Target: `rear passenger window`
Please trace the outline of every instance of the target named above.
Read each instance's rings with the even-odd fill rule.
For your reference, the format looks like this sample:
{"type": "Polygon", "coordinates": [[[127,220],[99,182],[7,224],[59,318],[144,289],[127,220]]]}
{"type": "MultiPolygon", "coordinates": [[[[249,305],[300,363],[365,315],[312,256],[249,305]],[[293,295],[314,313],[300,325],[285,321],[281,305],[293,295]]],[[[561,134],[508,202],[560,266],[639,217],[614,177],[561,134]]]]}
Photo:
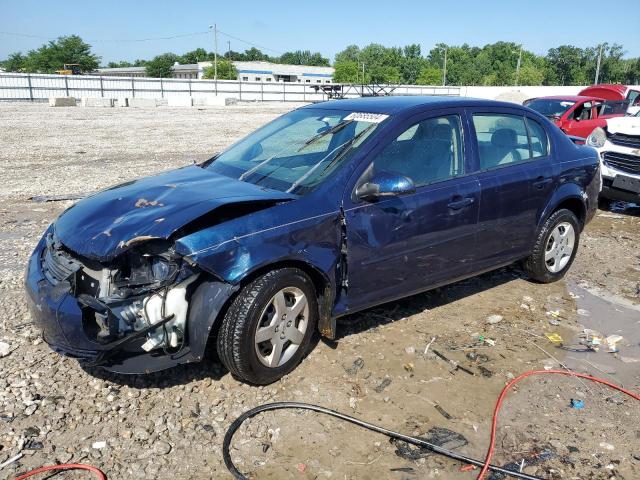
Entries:
{"type": "Polygon", "coordinates": [[[473,115],[473,121],[476,132],[481,170],[525,161],[531,158],[531,154],[526,125],[523,117],[514,115],[473,115]]]}
{"type": "Polygon", "coordinates": [[[456,115],[451,115],[428,119],[413,125],[403,132],[394,140],[374,159],[373,166],[374,172],[386,171],[402,175],[411,179],[417,187],[450,178],[464,173],[464,160],[462,140],[462,131],[460,117],[456,115]]]}
{"type": "Polygon", "coordinates": [[[545,130],[537,121],[527,118],[526,121],[530,138],[532,157],[540,157],[547,156],[549,153],[548,138],[545,130]]]}

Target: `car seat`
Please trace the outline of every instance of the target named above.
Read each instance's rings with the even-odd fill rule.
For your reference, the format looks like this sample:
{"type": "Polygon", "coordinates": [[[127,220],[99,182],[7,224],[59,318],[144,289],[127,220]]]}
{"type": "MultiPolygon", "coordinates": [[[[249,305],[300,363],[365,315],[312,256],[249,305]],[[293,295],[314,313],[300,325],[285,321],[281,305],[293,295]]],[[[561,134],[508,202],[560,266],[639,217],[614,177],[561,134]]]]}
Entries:
{"type": "Polygon", "coordinates": [[[483,158],[483,168],[489,168],[496,166],[520,161],[522,158],[518,150],[517,134],[515,130],[507,128],[502,128],[493,132],[491,139],[491,147],[486,152],[488,158],[483,158]]]}

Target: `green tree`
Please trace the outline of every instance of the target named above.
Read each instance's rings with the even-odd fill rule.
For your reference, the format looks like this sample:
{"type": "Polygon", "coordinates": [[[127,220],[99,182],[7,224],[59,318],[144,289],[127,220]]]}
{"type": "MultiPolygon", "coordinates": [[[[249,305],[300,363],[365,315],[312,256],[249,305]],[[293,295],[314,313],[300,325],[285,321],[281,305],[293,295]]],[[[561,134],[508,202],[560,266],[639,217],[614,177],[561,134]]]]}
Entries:
{"type": "Polygon", "coordinates": [[[292,52],[286,52],[277,59],[278,63],[297,65],[324,66],[329,66],[329,59],[324,57],[318,52],[313,53],[308,50],[299,50],[292,52]]]}
{"type": "Polygon", "coordinates": [[[53,73],[57,70],[63,69],[64,64],[79,64],[82,72],[90,72],[98,68],[100,61],[100,57],[91,53],[91,46],[83,41],[79,36],[75,35],[63,36],[55,40],[43,45],[39,49],[29,51],[23,63],[23,70],[29,72],[53,73]]]}
{"type": "Polygon", "coordinates": [[[269,56],[258,49],[253,47],[245,51],[241,60],[250,61],[269,61],[271,60],[269,56]]]}
{"type": "Polygon", "coordinates": [[[25,59],[21,52],[15,52],[10,54],[6,61],[1,62],[1,66],[8,72],[18,72],[22,71],[24,67],[25,59]]]}
{"type": "Polygon", "coordinates": [[[204,48],[197,48],[197,49],[190,51],[186,53],[181,56],[181,64],[192,64],[213,59],[213,54],[208,53],[204,48]]]}
{"type": "Polygon", "coordinates": [[[119,62],[110,62],[107,64],[107,68],[123,68],[135,66],[133,64],[127,61],[121,61],[119,62]]]}
{"type": "Polygon", "coordinates": [[[416,84],[421,85],[442,85],[442,70],[436,67],[430,67],[425,67],[421,70],[420,74],[416,80],[416,84]]]}
{"type": "MultiPolygon", "coordinates": [[[[232,62],[225,59],[218,59],[217,66],[217,78],[224,80],[235,80],[238,76],[238,72],[232,62]]],[[[203,72],[203,79],[215,79],[215,70],[213,65],[205,68],[203,72]]]]}
{"type": "Polygon", "coordinates": [[[155,57],[145,65],[146,73],[147,77],[160,78],[167,78],[173,76],[173,66],[177,63],[179,63],[180,57],[173,53],[165,53],[155,57]]]}
{"type": "Polygon", "coordinates": [[[334,70],[333,81],[340,83],[360,83],[362,80],[361,74],[357,63],[352,61],[347,61],[340,63],[334,63],[334,70]]]}

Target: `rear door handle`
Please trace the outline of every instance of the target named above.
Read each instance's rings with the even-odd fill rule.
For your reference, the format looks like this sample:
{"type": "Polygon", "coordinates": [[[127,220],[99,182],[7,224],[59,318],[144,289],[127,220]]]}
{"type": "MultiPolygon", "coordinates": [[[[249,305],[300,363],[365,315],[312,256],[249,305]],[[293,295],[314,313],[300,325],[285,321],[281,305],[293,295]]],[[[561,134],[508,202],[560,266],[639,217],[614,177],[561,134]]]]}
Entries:
{"type": "Polygon", "coordinates": [[[553,181],[553,180],[554,179],[546,177],[540,176],[536,178],[536,179],[533,183],[534,187],[538,189],[542,189],[544,188],[553,181]]]}
{"type": "Polygon", "coordinates": [[[469,206],[474,203],[474,198],[472,197],[467,197],[457,200],[455,200],[447,204],[447,208],[454,210],[459,210],[465,207],[469,206]]]}

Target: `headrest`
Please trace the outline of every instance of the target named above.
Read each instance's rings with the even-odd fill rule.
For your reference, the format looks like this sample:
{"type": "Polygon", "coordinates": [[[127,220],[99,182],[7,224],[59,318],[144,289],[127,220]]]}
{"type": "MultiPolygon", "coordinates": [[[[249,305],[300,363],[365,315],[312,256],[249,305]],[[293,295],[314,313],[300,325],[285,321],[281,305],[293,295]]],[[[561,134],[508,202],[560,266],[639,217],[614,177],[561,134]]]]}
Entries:
{"type": "Polygon", "coordinates": [[[452,127],[447,124],[437,124],[433,130],[433,136],[435,139],[442,140],[451,141],[452,137],[452,127]]]}
{"type": "Polygon", "coordinates": [[[507,128],[497,129],[492,135],[491,140],[492,145],[497,147],[508,148],[517,148],[517,135],[515,130],[507,128]]]}

